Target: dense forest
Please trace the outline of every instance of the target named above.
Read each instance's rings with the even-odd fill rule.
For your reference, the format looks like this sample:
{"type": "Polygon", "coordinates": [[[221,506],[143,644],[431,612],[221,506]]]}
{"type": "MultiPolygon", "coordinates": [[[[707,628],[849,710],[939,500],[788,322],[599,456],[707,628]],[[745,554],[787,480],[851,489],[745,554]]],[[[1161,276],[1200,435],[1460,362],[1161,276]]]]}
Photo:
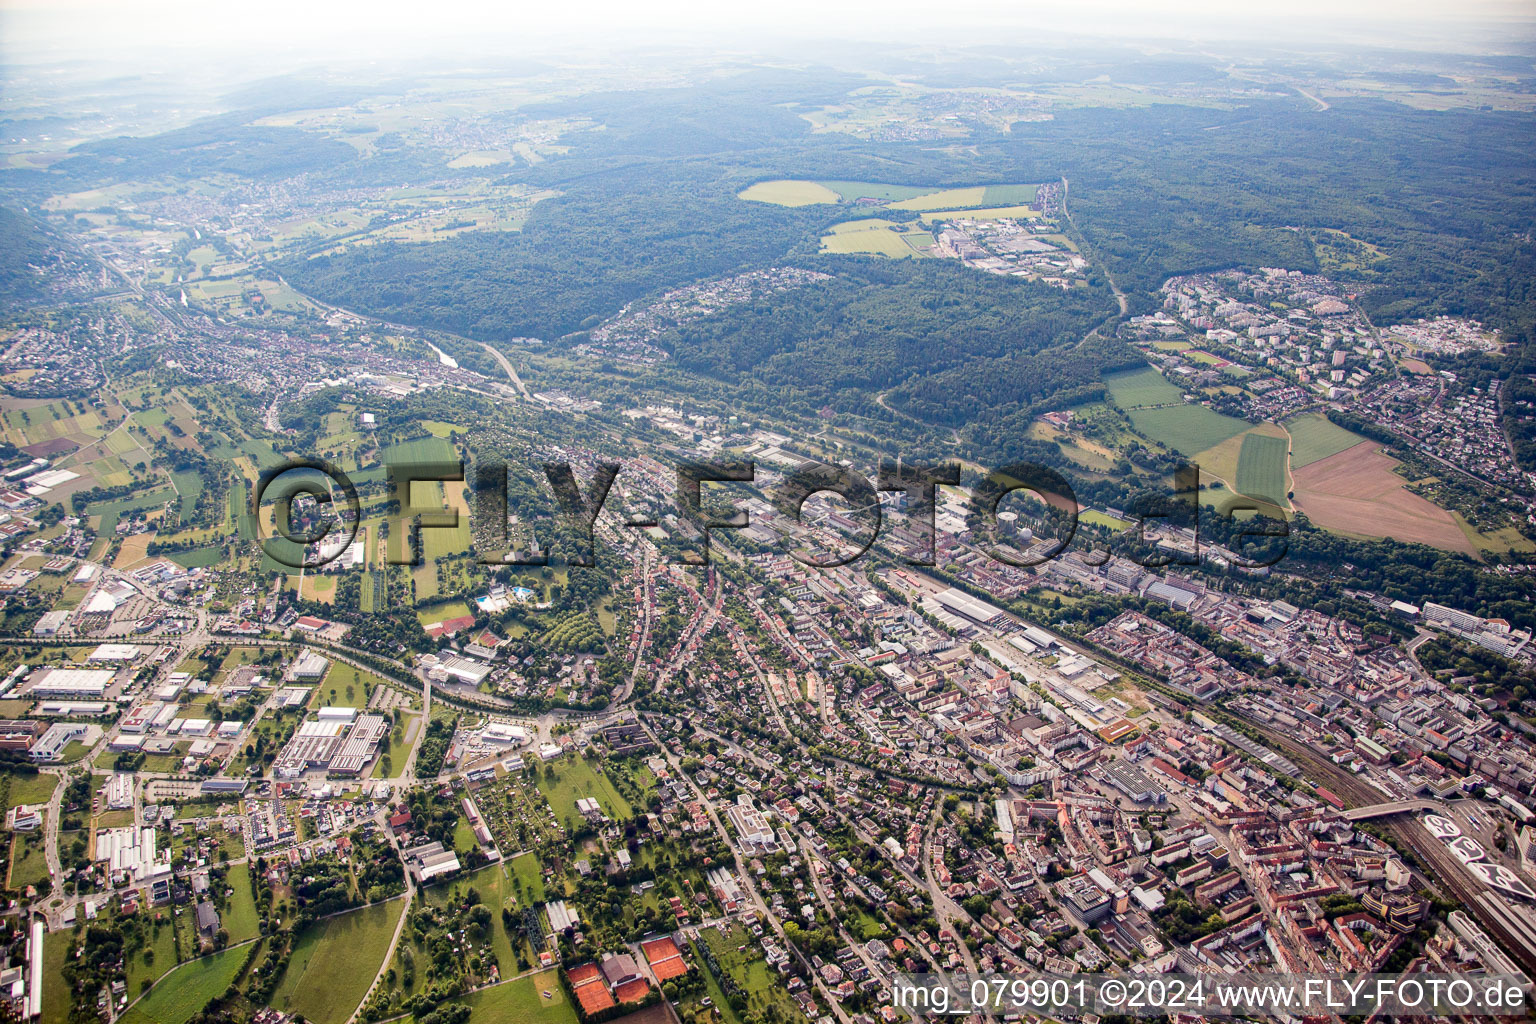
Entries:
{"type": "Polygon", "coordinates": [[[14,210],[0,207],[0,305],[7,306],[35,298],[43,293],[45,280],[44,272],[54,258],[52,246],[30,218],[14,210]]]}

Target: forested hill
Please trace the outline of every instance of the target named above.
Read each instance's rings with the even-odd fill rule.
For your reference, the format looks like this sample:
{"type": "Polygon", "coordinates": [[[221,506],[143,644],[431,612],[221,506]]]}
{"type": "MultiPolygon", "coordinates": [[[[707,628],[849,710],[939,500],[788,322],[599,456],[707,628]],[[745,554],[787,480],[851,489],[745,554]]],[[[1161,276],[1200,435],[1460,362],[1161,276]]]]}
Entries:
{"type": "Polygon", "coordinates": [[[17,211],[0,206],[0,308],[40,297],[44,291],[46,268],[54,258],[51,243],[39,230],[31,218],[17,211]]]}

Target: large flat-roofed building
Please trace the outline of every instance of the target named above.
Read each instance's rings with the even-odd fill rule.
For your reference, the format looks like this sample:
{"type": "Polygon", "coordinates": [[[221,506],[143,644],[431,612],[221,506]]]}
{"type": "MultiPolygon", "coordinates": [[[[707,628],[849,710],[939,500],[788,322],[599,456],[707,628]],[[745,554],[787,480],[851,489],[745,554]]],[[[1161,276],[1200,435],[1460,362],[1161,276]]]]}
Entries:
{"type": "Polygon", "coordinates": [[[1136,803],[1163,803],[1166,799],[1166,793],[1137,766],[1126,761],[1115,761],[1104,768],[1105,779],[1136,803]]]}
{"type": "Polygon", "coordinates": [[[63,698],[100,699],[104,697],[107,688],[113,680],[114,672],[110,670],[86,669],[44,668],[35,673],[29,694],[37,698],[63,698]]]}
{"type": "Polygon", "coordinates": [[[86,735],[90,727],[84,724],[63,722],[53,725],[38,739],[29,752],[30,759],[36,762],[56,762],[62,760],[63,754],[69,744],[86,735]]]}
{"type": "Polygon", "coordinates": [[[322,656],[311,651],[304,651],[293,665],[289,674],[291,679],[302,682],[318,682],[323,678],[329,666],[329,662],[322,656]]]}
{"type": "Polygon", "coordinates": [[[365,714],[358,718],[330,761],[328,767],[330,773],[340,775],[358,775],[373,756],[378,744],[389,729],[383,715],[365,714]]]}
{"type": "Polygon", "coordinates": [[[958,589],[952,587],[934,594],[934,599],[952,613],[964,619],[983,625],[990,623],[1004,615],[1002,609],[977,599],[958,589]]]}
{"type": "Polygon", "coordinates": [[[445,849],[442,843],[434,841],[407,849],[402,851],[402,857],[419,882],[425,882],[433,878],[460,870],[460,863],[454,851],[450,849],[445,849]]]}
{"type": "Polygon", "coordinates": [[[279,778],[296,778],[308,770],[327,767],[341,742],[341,736],[346,727],[345,722],[335,721],[303,722],[273,764],[273,774],[279,778]]]}
{"type": "Polygon", "coordinates": [[[140,647],[131,644],[107,643],[99,646],[87,656],[87,660],[91,662],[130,663],[138,659],[142,652],[140,647]]]}
{"type": "Polygon", "coordinates": [[[471,659],[455,656],[442,659],[431,671],[434,675],[444,680],[451,680],[469,685],[477,686],[492,673],[492,666],[471,659]]]}

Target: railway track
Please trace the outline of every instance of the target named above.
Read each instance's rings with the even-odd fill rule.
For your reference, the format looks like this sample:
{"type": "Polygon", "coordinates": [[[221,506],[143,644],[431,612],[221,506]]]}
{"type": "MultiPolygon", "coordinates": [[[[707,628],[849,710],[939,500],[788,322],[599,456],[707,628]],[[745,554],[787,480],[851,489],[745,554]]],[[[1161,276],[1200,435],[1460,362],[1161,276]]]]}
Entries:
{"type": "MultiPolygon", "coordinates": [[[[1536,975],[1536,919],[1527,914],[1517,914],[1504,897],[1474,879],[1449,849],[1418,826],[1417,821],[1383,820],[1381,825],[1416,854],[1433,875],[1446,894],[1462,905],[1527,974],[1536,975]]],[[[1279,749],[1301,766],[1314,782],[1324,785],[1350,806],[1367,806],[1381,802],[1382,794],[1302,743],[1242,716],[1234,716],[1259,733],[1267,743],[1279,749]]]]}

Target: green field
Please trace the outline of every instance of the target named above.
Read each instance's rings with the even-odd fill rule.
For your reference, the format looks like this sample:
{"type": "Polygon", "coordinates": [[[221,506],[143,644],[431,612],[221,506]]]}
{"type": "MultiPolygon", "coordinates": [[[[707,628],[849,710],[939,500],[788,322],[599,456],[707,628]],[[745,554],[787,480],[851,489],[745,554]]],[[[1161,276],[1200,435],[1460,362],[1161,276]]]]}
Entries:
{"type": "Polygon", "coordinates": [[[925,186],[902,185],[840,180],[818,181],[779,179],[756,183],[738,194],[739,199],[789,207],[856,202],[862,199],[888,204],[892,209],[928,211],[988,206],[1015,206],[1033,202],[1039,186],[1032,184],[1003,184],[941,189],[925,186]]]}
{"type": "Polygon", "coordinates": [[[738,194],[739,199],[789,207],[822,204],[835,204],[841,199],[838,193],[816,182],[788,180],[775,180],[755,184],[738,194]]]}
{"type": "Polygon", "coordinates": [[[43,957],[44,969],[41,1024],[65,1024],[69,1020],[71,995],[69,986],[62,974],[69,942],[73,933],[69,931],[50,931],[45,934],[43,957]]]}
{"type": "Polygon", "coordinates": [[[985,203],[986,186],[939,190],[915,197],[890,203],[890,209],[918,211],[928,211],[981,206],[985,203]]]}
{"type": "Polygon", "coordinates": [[[1010,185],[986,185],[983,203],[989,206],[1005,206],[1031,203],[1035,200],[1039,186],[1032,184],[1014,184],[1010,185]]]}
{"type": "Polygon", "coordinates": [[[1111,394],[1114,403],[1124,410],[1182,403],[1182,391],[1172,384],[1157,370],[1149,366],[1136,370],[1124,371],[1107,375],[1103,379],[1111,394]]]}
{"type": "Polygon", "coordinates": [[[1135,524],[1130,521],[1117,518],[1093,509],[1084,509],[1079,514],[1079,520],[1088,523],[1105,527],[1112,530],[1118,531],[1126,529],[1135,524]]]}
{"type": "Polygon", "coordinates": [[[576,1012],[565,996],[556,971],[550,971],[521,978],[475,992],[456,1000],[471,1008],[470,1024],[574,1024],[577,1020],[576,1012]]]}
{"type": "Polygon", "coordinates": [[[1286,504],[1287,487],[1286,478],[1287,442],[1283,439],[1249,432],[1243,439],[1235,481],[1236,490],[1247,496],[1266,499],[1280,505],[1286,504]]]}
{"type": "Polygon", "coordinates": [[[204,481],[200,473],[193,471],[180,471],[172,474],[172,480],[181,497],[180,506],[180,513],[183,520],[190,518],[204,489],[204,481]]]}
{"type": "Polygon", "coordinates": [[[233,890],[221,918],[222,927],[229,933],[230,942],[239,942],[256,937],[259,933],[259,919],[247,864],[242,863],[229,866],[226,877],[227,885],[233,890]]]}
{"type": "Polygon", "coordinates": [[[160,980],[142,1000],[130,1007],[120,1020],[125,1024],[184,1024],[200,1011],[213,998],[222,995],[241,970],[250,951],[249,946],[238,946],[184,964],[160,980]]]}
{"type": "Polygon", "coordinates": [[[509,862],[513,874],[522,884],[523,890],[533,902],[544,902],[546,898],[542,867],[538,857],[532,853],[527,853],[513,858],[509,862]]]}
{"type": "Polygon", "coordinates": [[[1130,409],[1127,414],[1138,431],[1147,437],[1186,455],[1192,456],[1250,428],[1246,421],[1223,415],[1201,405],[1180,405],[1172,408],[1130,409]]]}
{"type": "Polygon", "coordinates": [[[6,774],[0,777],[0,786],[4,786],[5,798],[5,810],[24,804],[36,804],[48,802],[59,781],[57,776],[40,772],[35,774],[6,774]]]}
{"type": "Polygon", "coordinates": [[[271,1006],[286,1013],[301,1014],[316,1024],[344,1024],[362,1000],[383,961],[397,923],[405,907],[405,899],[395,899],[327,919],[308,930],[296,944],[285,972],[272,997],[271,1006]]]}
{"type": "Polygon", "coordinates": [[[101,519],[99,533],[111,537],[121,514],[128,511],[157,507],[177,497],[176,493],[171,487],[161,487],[149,492],[109,502],[103,502],[87,506],[86,511],[87,515],[99,515],[101,519]]]}
{"type": "Polygon", "coordinates": [[[1368,440],[1334,424],[1324,415],[1313,413],[1300,416],[1284,424],[1291,435],[1291,466],[1293,471],[1338,453],[1368,440]]]}
{"type": "Polygon", "coordinates": [[[172,554],[165,556],[170,560],[188,569],[205,567],[216,564],[223,559],[223,548],[219,546],[206,546],[172,554]]]}
{"type": "Polygon", "coordinates": [[[553,810],[558,822],[579,821],[581,816],[575,807],[578,798],[593,797],[597,799],[604,813],[616,820],[628,818],[633,814],[632,808],[616,790],[606,776],[600,775],[586,759],[578,756],[566,756],[551,765],[557,774],[553,780],[549,779],[542,768],[538,775],[538,787],[553,810]]]}
{"type": "MultiPolygon", "coordinates": [[[[480,893],[480,901],[493,910],[492,944],[503,978],[516,972],[516,962],[511,938],[507,934],[500,912],[504,908],[512,908],[519,913],[527,905],[517,897],[513,882],[514,874],[506,870],[503,864],[498,863],[485,866],[467,877],[427,888],[424,892],[425,901],[435,906],[444,906],[472,887],[480,893]]],[[[526,943],[519,931],[518,940],[527,952],[526,943]]],[[[539,889],[539,899],[533,902],[542,902],[542,888],[539,889]]]]}
{"type": "Polygon", "coordinates": [[[818,183],[836,193],[843,201],[852,202],[864,198],[889,202],[912,199],[933,192],[931,188],[920,186],[897,185],[868,182],[836,180],[825,180],[818,183]]]}
{"type": "Polygon", "coordinates": [[[915,246],[932,244],[933,236],[925,230],[901,226],[884,219],[874,218],[847,222],[833,226],[821,240],[823,253],[838,254],[861,254],[883,256],[896,259],[924,256],[915,246]]]}

